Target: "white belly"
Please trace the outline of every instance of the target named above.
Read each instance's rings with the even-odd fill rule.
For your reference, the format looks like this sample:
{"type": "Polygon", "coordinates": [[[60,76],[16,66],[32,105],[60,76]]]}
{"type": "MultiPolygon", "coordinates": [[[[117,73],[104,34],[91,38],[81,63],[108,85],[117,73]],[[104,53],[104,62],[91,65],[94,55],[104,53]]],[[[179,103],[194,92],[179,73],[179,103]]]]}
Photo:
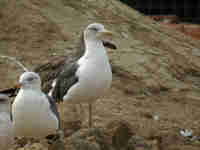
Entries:
{"type": "Polygon", "coordinates": [[[78,83],[73,86],[70,89],[67,94],[64,98],[64,100],[69,101],[73,103],[91,103],[93,102],[104,95],[106,91],[110,88],[112,80],[112,74],[111,69],[109,63],[105,64],[107,66],[101,67],[103,66],[98,67],[98,65],[94,65],[93,63],[90,63],[90,65],[82,65],[79,69],[77,73],[78,77],[79,75],[79,79],[78,83]]]}
{"type": "Polygon", "coordinates": [[[39,138],[44,137],[50,134],[55,133],[58,128],[58,120],[50,110],[50,107],[48,102],[44,96],[43,94],[36,96],[35,95],[32,91],[26,91],[26,94],[22,93],[22,91],[20,91],[20,92],[17,96],[12,106],[13,122],[14,129],[16,136],[34,137],[39,138]]]}
{"type": "Polygon", "coordinates": [[[0,149],[2,150],[6,150],[10,147],[13,142],[14,138],[12,124],[10,120],[10,117],[8,113],[0,113],[0,149]]]}

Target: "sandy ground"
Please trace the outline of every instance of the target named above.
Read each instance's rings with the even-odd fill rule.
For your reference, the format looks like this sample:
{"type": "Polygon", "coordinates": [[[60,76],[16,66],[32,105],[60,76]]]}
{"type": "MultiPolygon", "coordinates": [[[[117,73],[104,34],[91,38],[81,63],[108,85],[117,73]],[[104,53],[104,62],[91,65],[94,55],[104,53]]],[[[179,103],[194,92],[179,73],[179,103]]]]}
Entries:
{"type": "MultiPolygon", "coordinates": [[[[64,143],[65,149],[74,150],[90,149],[107,150],[115,149],[132,150],[196,150],[200,148],[199,135],[200,113],[199,108],[200,104],[199,67],[199,47],[199,43],[190,38],[156,23],[150,19],[143,16],[114,0],[104,1],[91,1],[83,0],[80,2],[69,0],[57,0],[53,2],[48,0],[13,1],[9,2],[2,0],[0,6],[0,54],[14,56],[26,65],[28,68],[33,69],[39,65],[59,59],[63,56],[70,56],[75,52],[81,31],[88,24],[95,21],[104,23],[106,27],[115,32],[116,36],[114,40],[118,46],[118,51],[108,50],[113,69],[113,82],[112,87],[105,96],[96,102],[93,114],[95,125],[94,129],[87,129],[87,104],[85,107],[84,123],[80,125],[80,118],[74,116],[73,110],[71,105],[65,106],[61,104],[58,105],[61,115],[65,137],[64,143]],[[193,131],[192,136],[188,137],[184,137],[179,133],[183,129],[189,129],[193,131]]],[[[11,87],[17,82],[18,78],[22,71],[17,67],[8,61],[1,60],[0,63],[0,89],[11,87]]],[[[29,140],[30,144],[24,139],[17,139],[11,150],[45,150],[48,146],[46,141],[29,140]]],[[[56,149],[53,144],[49,149],[56,149]]]]}

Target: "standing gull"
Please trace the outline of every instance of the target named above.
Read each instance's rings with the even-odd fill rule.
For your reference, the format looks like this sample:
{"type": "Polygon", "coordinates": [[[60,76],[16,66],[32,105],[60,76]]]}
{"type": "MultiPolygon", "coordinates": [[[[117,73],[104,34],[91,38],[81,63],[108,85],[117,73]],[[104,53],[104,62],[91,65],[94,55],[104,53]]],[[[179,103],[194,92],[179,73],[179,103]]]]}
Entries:
{"type": "Polygon", "coordinates": [[[0,94],[0,149],[2,150],[6,150],[10,147],[12,143],[14,138],[12,124],[10,116],[10,105],[9,98],[8,96],[4,94],[0,94]]]}
{"type": "Polygon", "coordinates": [[[112,80],[112,75],[111,68],[107,54],[104,44],[110,47],[115,48],[114,44],[107,42],[103,42],[103,38],[107,36],[111,36],[112,34],[110,31],[106,30],[102,24],[94,23],[89,25],[84,31],[83,34],[83,40],[81,48],[84,53],[82,57],[77,61],[69,65],[64,66],[63,70],[60,74],[54,81],[52,84],[52,88],[49,94],[58,101],[59,100],[67,101],[75,104],[88,103],[89,105],[89,127],[93,126],[92,125],[92,104],[99,98],[103,96],[106,91],[110,88],[112,80]]]}
{"type": "Polygon", "coordinates": [[[12,105],[12,114],[13,126],[15,133],[16,136],[20,136],[38,138],[43,138],[51,134],[53,134],[60,129],[60,119],[55,102],[52,98],[44,94],[41,90],[41,83],[40,76],[34,72],[25,72],[20,76],[19,83],[20,89],[12,105]]]}

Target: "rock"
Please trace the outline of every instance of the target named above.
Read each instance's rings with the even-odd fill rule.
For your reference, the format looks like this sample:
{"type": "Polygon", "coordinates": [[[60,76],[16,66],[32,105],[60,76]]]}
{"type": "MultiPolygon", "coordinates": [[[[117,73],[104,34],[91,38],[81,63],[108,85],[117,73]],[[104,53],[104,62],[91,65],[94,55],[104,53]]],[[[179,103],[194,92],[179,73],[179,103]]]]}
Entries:
{"type": "Polygon", "coordinates": [[[150,150],[151,148],[151,146],[146,143],[145,139],[139,136],[132,136],[130,140],[128,142],[128,146],[127,144],[126,150],[150,150]]]}
{"type": "Polygon", "coordinates": [[[133,133],[131,126],[128,122],[124,121],[120,120],[122,121],[115,121],[117,120],[113,121],[109,124],[107,126],[108,130],[112,133],[112,144],[115,149],[118,150],[122,149],[127,146],[129,139],[132,137],[133,133]]]}
{"type": "Polygon", "coordinates": [[[59,139],[57,140],[53,143],[50,145],[49,144],[48,150],[65,150],[65,146],[63,141],[59,139]]]}
{"type": "MultiPolygon", "coordinates": [[[[96,22],[102,23],[117,35],[113,39],[118,46],[118,49],[114,51],[107,49],[112,66],[113,76],[113,82],[112,87],[108,92],[101,100],[97,101],[97,108],[94,113],[94,118],[98,118],[96,121],[96,128],[88,130],[83,128],[78,122],[70,124],[66,123],[67,119],[71,117],[70,113],[60,116],[64,123],[65,137],[64,141],[66,149],[71,150],[80,148],[81,143],[86,150],[92,148],[101,150],[126,149],[144,149],[144,147],[137,147],[138,144],[152,146],[152,150],[163,149],[172,150],[176,149],[187,150],[197,150],[200,148],[192,143],[188,144],[180,136],[175,134],[173,129],[179,127],[192,129],[196,134],[200,120],[199,101],[200,93],[200,63],[199,59],[200,53],[200,42],[189,37],[180,32],[158,23],[121,3],[119,0],[97,0],[93,1],[83,0],[79,1],[71,0],[36,0],[32,1],[22,0],[14,0],[10,1],[2,0],[0,7],[0,49],[2,55],[7,55],[16,57],[25,64],[26,67],[38,72],[42,78],[42,89],[47,93],[53,80],[59,73],[64,63],[68,63],[74,61],[80,57],[80,53],[78,43],[81,32],[89,23],[96,22]],[[159,121],[152,120],[152,115],[155,111],[159,116],[159,121]],[[117,120],[125,120],[120,123],[120,121],[114,122],[117,120]],[[146,112],[151,115],[143,115],[146,112]],[[166,132],[163,134],[156,134],[161,132],[166,132]],[[120,33],[127,33],[124,36],[120,33]],[[55,52],[57,56],[52,56],[55,52]],[[113,122],[108,126],[108,122],[113,122]],[[100,124],[102,128],[98,128],[100,124]]],[[[5,89],[12,87],[18,80],[18,76],[22,73],[20,69],[9,62],[1,62],[0,65],[0,88],[5,89]]],[[[14,150],[21,148],[26,148],[28,141],[23,141],[16,143],[12,146],[14,150]]],[[[42,143],[42,141],[34,141],[30,140],[30,146],[34,143],[42,143]]]]}
{"type": "Polygon", "coordinates": [[[71,135],[81,129],[81,121],[79,120],[75,121],[71,122],[73,121],[67,122],[63,122],[63,128],[65,137],[67,137],[71,135]]]}
{"type": "Polygon", "coordinates": [[[111,141],[107,139],[109,138],[107,135],[104,129],[102,128],[93,128],[91,129],[87,129],[81,130],[75,133],[70,137],[72,145],[72,149],[75,150],[113,150],[111,143],[108,142],[111,141]]]}
{"type": "Polygon", "coordinates": [[[41,144],[39,143],[35,143],[31,145],[27,150],[30,150],[28,149],[33,150],[49,150],[41,144]]]}
{"type": "Polygon", "coordinates": [[[83,140],[77,140],[73,145],[73,147],[74,145],[73,150],[101,150],[100,146],[98,146],[100,145],[96,143],[83,140]]]}

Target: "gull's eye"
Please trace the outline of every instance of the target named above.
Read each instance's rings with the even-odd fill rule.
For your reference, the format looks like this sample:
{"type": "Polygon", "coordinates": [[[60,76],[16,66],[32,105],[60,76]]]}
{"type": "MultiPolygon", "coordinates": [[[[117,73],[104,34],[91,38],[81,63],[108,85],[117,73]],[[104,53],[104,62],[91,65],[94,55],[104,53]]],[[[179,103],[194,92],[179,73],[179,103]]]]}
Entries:
{"type": "Polygon", "coordinates": [[[89,29],[92,29],[90,30],[97,32],[98,30],[98,29],[94,27],[89,29]]]}
{"type": "Polygon", "coordinates": [[[29,82],[34,80],[36,78],[32,77],[27,78],[27,82],[28,80],[29,82]]]}

